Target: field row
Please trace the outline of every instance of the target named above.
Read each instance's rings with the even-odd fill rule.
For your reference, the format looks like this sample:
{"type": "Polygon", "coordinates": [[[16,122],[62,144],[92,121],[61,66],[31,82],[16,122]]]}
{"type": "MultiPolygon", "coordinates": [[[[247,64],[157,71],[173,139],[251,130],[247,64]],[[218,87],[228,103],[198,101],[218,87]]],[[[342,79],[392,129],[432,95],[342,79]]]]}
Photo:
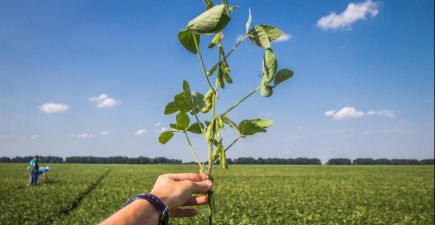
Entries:
{"type": "MultiPolygon", "coordinates": [[[[248,166],[232,166],[227,170],[215,169],[215,187],[217,212],[215,220],[216,224],[434,224],[434,168],[430,166],[403,167],[381,166],[248,166]]],[[[0,164],[1,171],[11,171],[0,179],[0,194],[1,204],[0,221],[5,224],[96,224],[120,208],[126,199],[138,193],[149,191],[158,175],[165,173],[196,171],[196,166],[192,165],[52,165],[52,170],[49,175],[50,181],[35,188],[25,188],[27,173],[24,164],[0,164]]],[[[171,220],[171,224],[206,224],[206,208],[200,208],[200,215],[194,218],[171,220]]]]}

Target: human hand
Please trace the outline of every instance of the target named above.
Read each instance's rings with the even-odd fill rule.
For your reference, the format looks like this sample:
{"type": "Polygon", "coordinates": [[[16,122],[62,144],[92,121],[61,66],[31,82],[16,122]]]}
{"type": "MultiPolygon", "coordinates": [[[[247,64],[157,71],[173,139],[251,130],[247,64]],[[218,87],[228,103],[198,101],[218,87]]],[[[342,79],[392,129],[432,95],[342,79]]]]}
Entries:
{"type": "Polygon", "coordinates": [[[212,182],[204,175],[196,173],[180,173],[178,174],[166,174],[159,176],[151,192],[150,193],[156,196],[165,203],[165,205],[169,208],[171,217],[190,217],[194,216],[199,212],[195,209],[191,208],[179,208],[182,206],[187,206],[204,205],[208,203],[208,196],[200,196],[192,197],[192,194],[206,194],[212,187],[212,182]]]}

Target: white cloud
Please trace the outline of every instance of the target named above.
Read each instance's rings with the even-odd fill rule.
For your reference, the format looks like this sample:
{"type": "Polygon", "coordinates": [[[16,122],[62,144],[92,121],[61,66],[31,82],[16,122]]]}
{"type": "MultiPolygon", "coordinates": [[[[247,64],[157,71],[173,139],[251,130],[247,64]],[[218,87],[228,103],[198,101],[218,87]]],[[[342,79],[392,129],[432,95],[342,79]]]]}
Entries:
{"type": "Polygon", "coordinates": [[[331,110],[327,111],[323,114],[326,116],[330,116],[334,115],[335,111],[336,110],[331,110]]]}
{"type": "Polygon", "coordinates": [[[332,110],[327,111],[323,114],[326,116],[334,118],[332,119],[340,120],[363,117],[365,113],[361,111],[357,111],[354,107],[346,107],[348,106],[344,107],[338,111],[332,110]]]}
{"type": "Polygon", "coordinates": [[[365,20],[368,16],[375,17],[379,12],[379,8],[377,3],[370,0],[360,3],[349,3],[345,11],[338,14],[334,12],[332,12],[328,15],[320,18],[317,23],[318,27],[324,30],[331,29],[329,30],[346,29],[351,29],[351,24],[359,20],[365,20]]]}
{"type": "Polygon", "coordinates": [[[98,108],[111,108],[117,106],[120,102],[120,101],[110,97],[106,94],[103,93],[98,96],[95,96],[88,99],[89,101],[94,102],[96,103],[98,108]]]}
{"type": "Polygon", "coordinates": [[[275,42],[284,42],[290,40],[292,36],[291,35],[291,34],[284,33],[284,34],[279,37],[279,38],[274,41],[275,42]]]}
{"type": "Polygon", "coordinates": [[[140,136],[145,134],[146,132],[147,134],[147,130],[143,129],[140,129],[136,131],[135,134],[136,136],[140,136]]]}
{"type": "Polygon", "coordinates": [[[39,106],[38,109],[42,112],[50,114],[53,113],[66,112],[69,108],[69,106],[65,104],[60,104],[48,102],[46,103],[44,103],[39,106]]]}
{"type": "Polygon", "coordinates": [[[370,110],[366,112],[360,111],[359,112],[356,108],[348,106],[344,107],[338,111],[334,110],[329,110],[324,113],[325,116],[330,117],[337,120],[349,119],[356,118],[360,118],[366,116],[378,116],[382,117],[393,118],[395,115],[392,111],[388,110],[378,110],[380,111],[370,110]]]}
{"type": "Polygon", "coordinates": [[[379,116],[384,117],[391,118],[395,117],[395,115],[392,111],[388,110],[384,110],[376,111],[371,110],[366,113],[366,114],[370,116],[379,116]]]}
{"type": "Polygon", "coordinates": [[[154,126],[159,127],[161,126],[161,122],[156,122],[154,125],[154,126]]]}
{"type": "Polygon", "coordinates": [[[89,139],[94,137],[94,135],[90,133],[80,133],[82,134],[77,134],[76,137],[82,139],[89,139]]]}
{"type": "Polygon", "coordinates": [[[37,134],[33,135],[29,138],[32,140],[35,140],[39,138],[39,135],[37,134]]]}
{"type": "Polygon", "coordinates": [[[165,127],[163,127],[159,130],[162,132],[167,131],[167,128],[165,127]]]}
{"type": "Polygon", "coordinates": [[[108,131],[100,131],[99,134],[103,136],[105,135],[109,135],[111,133],[108,131]]]}

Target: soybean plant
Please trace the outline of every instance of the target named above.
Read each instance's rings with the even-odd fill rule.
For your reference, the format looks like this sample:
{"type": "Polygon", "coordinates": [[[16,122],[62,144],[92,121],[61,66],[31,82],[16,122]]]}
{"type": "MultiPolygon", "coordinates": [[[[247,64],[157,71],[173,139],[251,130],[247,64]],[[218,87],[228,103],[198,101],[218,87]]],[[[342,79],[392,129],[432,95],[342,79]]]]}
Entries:
{"type": "MultiPolygon", "coordinates": [[[[237,6],[229,6],[226,0],[216,5],[210,0],[204,0],[205,6],[205,11],[187,23],[186,28],[181,30],[178,35],[178,39],[185,49],[198,56],[204,79],[209,89],[204,95],[198,92],[192,91],[187,81],[183,80],[182,91],[175,95],[172,101],[167,104],[164,110],[164,114],[176,114],[176,122],[170,124],[171,130],[165,131],[159,136],[159,142],[165,144],[173,137],[175,133],[179,133],[185,137],[188,145],[199,167],[200,172],[212,179],[213,164],[218,161],[223,168],[228,168],[226,152],[241,139],[260,132],[266,132],[266,128],[272,126],[272,121],[257,118],[243,120],[237,123],[230,118],[229,113],[259,90],[261,96],[270,97],[275,89],[284,81],[293,76],[293,71],[286,69],[277,70],[277,60],[270,44],[283,35],[282,31],[276,27],[269,25],[257,25],[251,28],[252,19],[250,10],[243,35],[227,53],[223,45],[224,30],[231,20],[230,15],[236,10],[237,6]],[[248,39],[254,44],[264,49],[260,82],[250,93],[236,102],[226,110],[220,113],[215,109],[218,98],[225,86],[233,83],[231,76],[230,64],[228,59],[241,43],[248,39]],[[214,35],[208,48],[217,52],[219,60],[210,68],[206,68],[204,60],[199,46],[201,38],[207,35],[214,35]],[[208,156],[206,161],[200,160],[189,137],[191,133],[203,135],[208,146],[208,156]],[[221,135],[226,125],[235,130],[237,136],[227,146],[221,135]],[[209,116],[210,120],[200,121],[199,113],[206,114],[202,117],[209,116]]],[[[213,194],[211,190],[208,194],[208,224],[212,225],[214,206],[213,194]]]]}

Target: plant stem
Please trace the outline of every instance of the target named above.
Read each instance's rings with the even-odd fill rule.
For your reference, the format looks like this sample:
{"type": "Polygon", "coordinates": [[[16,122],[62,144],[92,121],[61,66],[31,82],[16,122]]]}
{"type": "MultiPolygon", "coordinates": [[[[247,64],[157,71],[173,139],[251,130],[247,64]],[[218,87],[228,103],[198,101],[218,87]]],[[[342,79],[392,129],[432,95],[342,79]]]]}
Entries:
{"type": "Polygon", "coordinates": [[[233,53],[235,49],[236,50],[239,45],[249,36],[245,35],[234,45],[236,46],[232,46],[234,47],[227,53],[226,58],[228,58],[232,53],[232,51],[233,53]]]}
{"type": "Polygon", "coordinates": [[[189,146],[191,150],[193,155],[197,162],[203,174],[204,172],[205,174],[205,170],[198,157],[195,150],[194,149],[191,143],[187,133],[188,132],[184,131],[182,132],[184,133],[187,140],[189,146]]]}
{"type": "Polygon", "coordinates": [[[260,89],[261,86],[259,86],[256,88],[246,96],[238,101],[226,111],[221,115],[225,115],[227,114],[239,105],[244,101],[250,97],[256,92],[260,89]]]}
{"type": "MultiPolygon", "coordinates": [[[[199,119],[197,115],[198,114],[194,114],[194,116],[197,122],[200,124],[202,124],[199,119]]],[[[201,125],[200,126],[200,128],[203,135],[205,135],[205,131],[201,125]]]]}
{"type": "Polygon", "coordinates": [[[227,148],[225,148],[224,152],[225,150],[225,152],[229,150],[241,137],[242,136],[238,136],[227,148]]]}
{"type": "Polygon", "coordinates": [[[207,75],[207,73],[204,63],[199,47],[198,42],[195,35],[192,35],[194,40],[195,46],[197,50],[198,56],[201,63],[202,69],[205,77],[207,81],[210,88],[211,89],[213,89],[212,85],[207,75]]]}

